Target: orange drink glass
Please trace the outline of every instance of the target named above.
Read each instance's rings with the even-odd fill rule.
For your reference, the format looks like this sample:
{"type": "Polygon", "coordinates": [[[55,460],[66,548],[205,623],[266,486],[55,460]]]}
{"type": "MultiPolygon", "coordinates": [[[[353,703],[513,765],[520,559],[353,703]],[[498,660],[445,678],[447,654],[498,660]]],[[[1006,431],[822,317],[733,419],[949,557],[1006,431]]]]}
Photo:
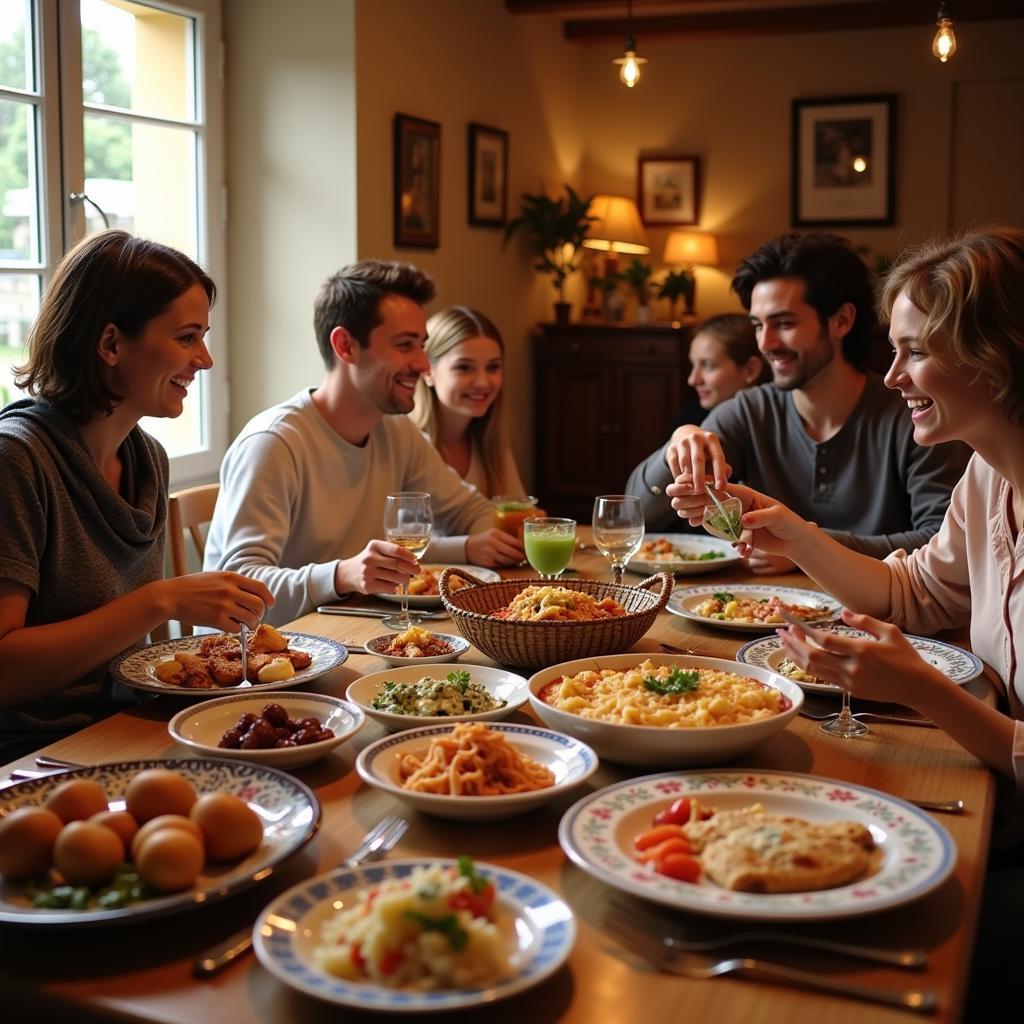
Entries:
{"type": "Polygon", "coordinates": [[[536,498],[532,496],[521,496],[499,495],[492,498],[495,507],[494,526],[522,540],[523,534],[523,524],[527,519],[546,516],[545,511],[538,507],[536,498]]]}

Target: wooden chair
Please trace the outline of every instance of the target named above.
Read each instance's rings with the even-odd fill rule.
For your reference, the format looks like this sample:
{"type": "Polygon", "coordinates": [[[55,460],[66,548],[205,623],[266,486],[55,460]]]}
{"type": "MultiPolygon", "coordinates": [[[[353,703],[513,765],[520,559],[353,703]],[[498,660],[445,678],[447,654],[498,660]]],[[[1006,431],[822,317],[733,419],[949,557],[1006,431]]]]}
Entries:
{"type": "MultiPolygon", "coordinates": [[[[169,498],[168,519],[172,571],[175,576],[185,575],[189,570],[185,536],[187,531],[192,540],[201,569],[205,547],[205,537],[200,527],[211,520],[219,491],[219,484],[207,484],[172,493],[169,498]]],[[[181,622],[182,636],[192,635],[192,625],[181,622]]]]}

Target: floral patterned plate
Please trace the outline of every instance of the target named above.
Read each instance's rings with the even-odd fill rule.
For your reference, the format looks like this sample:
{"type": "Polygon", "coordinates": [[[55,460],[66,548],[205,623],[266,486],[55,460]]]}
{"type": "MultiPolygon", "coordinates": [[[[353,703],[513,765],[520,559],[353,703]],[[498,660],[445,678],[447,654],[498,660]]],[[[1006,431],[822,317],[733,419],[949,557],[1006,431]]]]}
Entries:
{"type": "Polygon", "coordinates": [[[392,989],[366,982],[351,981],[325,973],[316,964],[314,954],[324,921],[360,888],[379,884],[386,879],[408,877],[415,868],[433,863],[452,864],[451,860],[401,860],[353,869],[341,869],[304,881],[276,898],[263,912],[254,927],[253,938],[256,955],[265,968],[290,987],[332,1003],[389,1013],[408,1013],[452,1011],[471,1006],[484,1006],[538,984],[559,968],[572,950],[577,930],[572,910],[557,894],[530,877],[498,866],[477,862],[477,871],[495,883],[499,930],[506,940],[513,973],[485,988],[421,990],[392,989]]]}
{"type": "Polygon", "coordinates": [[[613,785],[581,799],[566,812],[559,826],[559,842],[569,857],[585,871],[619,890],[682,910],[726,917],[755,920],[824,920],[871,914],[915,900],[939,886],[955,868],[956,848],[950,834],[927,814],[903,800],[869,788],[816,776],[762,771],[694,771],[649,775],[613,785]],[[725,890],[706,878],[695,884],[680,882],[654,872],[633,859],[632,837],[650,826],[653,815],[683,795],[695,796],[719,810],[737,810],[759,802],[767,811],[817,821],[856,820],[869,828],[882,854],[878,871],[854,883],[820,891],[777,894],[750,893],[725,890]]]}
{"type": "Polygon", "coordinates": [[[288,679],[268,682],[250,683],[201,689],[176,686],[161,682],[155,675],[155,667],[162,662],[172,659],[177,652],[198,654],[204,635],[190,636],[160,642],[126,652],[117,658],[110,666],[110,674],[117,681],[139,690],[200,700],[242,692],[289,689],[314,680],[340,665],[347,659],[348,653],[344,645],[331,639],[310,634],[282,631],[291,648],[311,654],[311,664],[288,679]]]}
{"type": "Polygon", "coordinates": [[[671,596],[666,606],[666,611],[702,625],[730,631],[766,634],[785,624],[781,618],[774,622],[756,622],[740,620],[715,619],[698,613],[697,609],[705,600],[723,594],[722,601],[732,598],[758,601],[767,601],[774,597],[789,605],[802,605],[820,610],[820,614],[806,620],[809,625],[821,625],[838,617],[841,607],[835,600],[823,592],[801,588],[771,585],[723,583],[725,584],[694,586],[676,589],[671,596]]]}
{"type": "Polygon", "coordinates": [[[31,907],[22,886],[0,880],[0,922],[37,926],[62,926],[131,921],[178,912],[234,894],[270,876],[277,865],[305,845],[318,830],[321,815],[318,800],[307,786],[281,771],[244,762],[211,759],[151,760],[103,764],[33,779],[0,790],[0,818],[20,807],[42,805],[52,790],[71,779],[96,780],[106,792],[112,810],[123,810],[127,785],[142,769],[165,768],[181,773],[191,781],[199,793],[225,792],[243,798],[262,820],[265,834],[260,848],[240,861],[207,863],[194,886],[181,892],[155,897],[117,909],[50,910],[31,907]]]}
{"type": "MultiPolygon", "coordinates": [[[[977,677],[984,670],[981,661],[973,654],[958,647],[934,639],[905,634],[906,638],[927,663],[937,668],[957,684],[962,685],[977,677]]],[[[786,655],[779,636],[770,636],[748,642],[737,650],[735,657],[738,662],[767,668],[781,674],[780,666],[786,655]]],[[[838,694],[841,688],[829,682],[803,680],[791,676],[804,691],[838,694]]],[[[829,627],[830,631],[857,638],[869,638],[867,633],[842,624],[836,624],[829,627]]]]}

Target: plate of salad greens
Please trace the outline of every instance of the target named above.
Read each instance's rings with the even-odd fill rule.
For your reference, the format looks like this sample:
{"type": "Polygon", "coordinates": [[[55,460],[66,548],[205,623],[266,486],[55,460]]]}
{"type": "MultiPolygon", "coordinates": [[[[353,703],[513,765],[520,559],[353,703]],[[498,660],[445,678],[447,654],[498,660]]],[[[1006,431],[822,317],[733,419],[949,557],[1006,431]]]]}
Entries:
{"type": "Polygon", "coordinates": [[[732,543],[718,538],[699,534],[646,534],[638,552],[626,565],[629,570],[645,576],[655,572],[670,572],[678,576],[685,576],[706,574],[740,562],[740,557],[732,543]]]}

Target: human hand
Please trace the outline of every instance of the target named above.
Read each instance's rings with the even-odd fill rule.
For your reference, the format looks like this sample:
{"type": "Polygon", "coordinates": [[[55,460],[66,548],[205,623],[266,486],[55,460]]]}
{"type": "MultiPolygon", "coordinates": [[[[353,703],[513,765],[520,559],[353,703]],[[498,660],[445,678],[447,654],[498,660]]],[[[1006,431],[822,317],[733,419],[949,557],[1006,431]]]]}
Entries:
{"type": "Polygon", "coordinates": [[[686,476],[694,494],[704,495],[708,464],[715,488],[724,489],[732,470],[727,461],[717,435],[692,425],[684,425],[673,431],[666,449],[666,462],[676,481],[677,485],[681,483],[680,478],[686,476]]]}
{"type": "Polygon", "coordinates": [[[466,542],[466,558],[470,564],[494,568],[500,566],[519,565],[525,557],[522,539],[496,528],[492,528],[480,533],[470,535],[466,542]]]}
{"type": "Polygon", "coordinates": [[[236,632],[242,622],[253,630],[259,625],[265,609],[275,603],[274,596],[262,581],[238,573],[225,571],[195,573],[172,578],[162,582],[171,604],[172,611],[170,617],[227,632],[236,632]]]}
{"type": "Polygon", "coordinates": [[[872,617],[843,609],[843,622],[870,635],[866,638],[852,637],[830,631],[793,625],[776,630],[788,656],[804,671],[837,684],[857,696],[865,699],[900,703],[916,709],[936,684],[945,685],[948,681],[945,675],[923,660],[897,626],[872,617]]]}
{"type": "Polygon", "coordinates": [[[745,565],[753,574],[768,575],[780,574],[792,571],[796,567],[794,562],[785,556],[772,554],[755,549],[749,556],[742,560],[745,565]]]}
{"type": "Polygon", "coordinates": [[[398,545],[378,539],[370,541],[362,551],[348,559],[338,560],[334,583],[336,593],[340,595],[355,592],[364,594],[379,593],[394,593],[419,572],[419,564],[410,552],[398,545]]]}

